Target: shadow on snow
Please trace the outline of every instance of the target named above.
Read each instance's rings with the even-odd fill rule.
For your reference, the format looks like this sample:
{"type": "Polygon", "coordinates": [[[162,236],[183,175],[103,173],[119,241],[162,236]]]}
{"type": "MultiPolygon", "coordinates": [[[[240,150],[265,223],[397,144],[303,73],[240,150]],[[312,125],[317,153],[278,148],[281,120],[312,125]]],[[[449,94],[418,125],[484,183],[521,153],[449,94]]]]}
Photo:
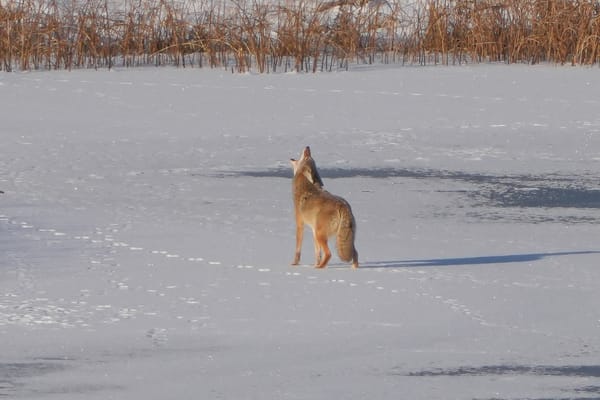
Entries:
{"type": "MultiPolygon", "coordinates": [[[[564,377],[571,377],[589,379],[600,378],[600,365],[560,365],[556,366],[548,365],[486,365],[482,366],[464,366],[452,368],[436,368],[427,370],[415,371],[406,373],[393,368],[389,375],[394,376],[425,377],[449,377],[453,378],[458,377],[486,377],[511,376],[564,377]]],[[[587,397],[590,395],[596,395],[600,394],[600,386],[594,385],[564,389],[563,392],[572,391],[577,396],[581,395],[585,397],[554,397],[552,398],[544,397],[543,400],[568,400],[598,399],[598,397],[587,397]]],[[[530,398],[533,400],[537,398],[530,398]]]]}
{"type": "MultiPolygon", "coordinates": [[[[359,177],[377,179],[400,178],[450,180],[464,182],[474,186],[470,189],[460,191],[479,203],[488,204],[499,207],[536,208],[563,208],[600,209],[600,188],[597,187],[595,177],[585,176],[568,176],[555,174],[535,175],[528,174],[520,175],[501,175],[420,168],[337,168],[325,167],[319,169],[320,175],[325,179],[335,179],[359,177]]],[[[292,178],[291,168],[277,168],[272,169],[249,171],[232,171],[216,173],[211,175],[221,178],[232,176],[242,176],[258,178],[292,178]]]]}
{"type": "Polygon", "coordinates": [[[555,366],[535,365],[531,366],[523,365],[489,365],[491,366],[468,367],[461,367],[446,369],[434,369],[407,373],[408,376],[423,377],[450,376],[475,376],[498,375],[525,375],[548,376],[564,376],[575,377],[596,378],[600,378],[600,365],[577,365],[555,366]]]}
{"type": "Polygon", "coordinates": [[[485,256],[454,258],[426,259],[403,260],[395,261],[386,261],[366,262],[361,264],[360,268],[386,268],[429,267],[457,266],[474,265],[499,264],[530,262],[537,261],[545,258],[554,257],[576,255],[599,254],[600,251],[573,251],[569,252],[537,253],[492,256],[485,256]]]}

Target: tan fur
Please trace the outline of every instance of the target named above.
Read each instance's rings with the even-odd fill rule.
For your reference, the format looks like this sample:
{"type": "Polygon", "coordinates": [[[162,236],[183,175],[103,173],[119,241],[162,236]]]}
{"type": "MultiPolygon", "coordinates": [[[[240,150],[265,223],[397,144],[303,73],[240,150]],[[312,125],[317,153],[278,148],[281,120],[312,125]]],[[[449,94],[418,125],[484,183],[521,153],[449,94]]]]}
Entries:
{"type": "Polygon", "coordinates": [[[325,268],[331,257],[331,252],[328,245],[328,240],[330,236],[336,235],[338,255],[343,261],[348,262],[352,261],[352,268],[358,268],[358,254],[355,248],[354,243],[356,232],[356,223],[350,205],[343,198],[334,195],[323,189],[323,184],[311,155],[308,145],[304,150],[299,160],[291,160],[294,173],[292,184],[296,224],[296,250],[293,265],[297,265],[300,260],[304,228],[304,224],[309,225],[313,232],[315,252],[315,268],[325,268]]]}

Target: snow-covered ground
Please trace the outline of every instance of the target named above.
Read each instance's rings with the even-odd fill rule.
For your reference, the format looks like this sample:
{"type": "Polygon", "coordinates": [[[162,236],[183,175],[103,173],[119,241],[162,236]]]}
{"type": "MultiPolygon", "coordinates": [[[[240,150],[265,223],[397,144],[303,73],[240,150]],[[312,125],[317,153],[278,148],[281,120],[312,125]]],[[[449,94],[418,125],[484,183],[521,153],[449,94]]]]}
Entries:
{"type": "Polygon", "coordinates": [[[221,70],[157,69],[0,74],[0,228],[0,398],[117,399],[538,399],[600,398],[600,74],[597,68],[486,65],[469,67],[361,68],[342,73],[317,74],[233,75],[221,70]],[[294,240],[289,160],[309,144],[327,189],[351,202],[357,221],[361,268],[355,271],[335,257],[327,270],[313,270],[312,238],[306,233],[302,267],[292,267],[294,240]]]}

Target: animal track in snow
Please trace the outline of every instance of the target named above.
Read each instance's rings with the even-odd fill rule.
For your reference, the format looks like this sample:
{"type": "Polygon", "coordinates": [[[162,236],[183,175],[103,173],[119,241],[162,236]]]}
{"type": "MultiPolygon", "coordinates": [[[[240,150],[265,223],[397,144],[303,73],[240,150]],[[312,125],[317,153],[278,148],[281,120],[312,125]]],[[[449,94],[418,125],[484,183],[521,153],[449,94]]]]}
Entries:
{"type": "MultiPolygon", "coordinates": [[[[75,238],[82,240],[87,240],[93,243],[108,243],[116,250],[126,250],[138,253],[146,251],[149,254],[166,258],[173,261],[178,260],[192,263],[205,262],[205,258],[201,257],[187,257],[180,254],[163,249],[146,250],[146,247],[118,240],[118,238],[111,234],[105,234],[105,229],[96,228],[95,234],[102,236],[102,239],[93,239],[89,236],[78,236],[75,238]]],[[[210,265],[221,265],[221,261],[214,261],[206,262],[210,265]]],[[[113,228],[106,229],[114,233],[116,233],[120,230],[113,228]]]]}
{"type": "MultiPolygon", "coordinates": [[[[97,245],[104,245],[112,248],[112,253],[125,251],[138,253],[145,252],[152,255],[175,261],[177,260],[193,264],[201,262],[205,265],[220,266],[223,262],[216,260],[207,260],[203,257],[186,257],[166,249],[160,249],[150,250],[143,246],[119,240],[118,236],[119,226],[113,224],[104,228],[95,228],[93,234],[82,234],[71,237],[73,239],[97,245]]],[[[362,283],[355,280],[341,279],[327,279],[321,280],[320,274],[311,274],[303,277],[312,284],[333,284],[345,286],[352,288],[367,287],[378,292],[395,294],[401,292],[397,289],[391,289],[372,280],[368,280],[362,283]]],[[[282,271],[266,267],[258,267],[240,264],[236,267],[241,270],[254,271],[261,274],[282,274],[290,278],[298,279],[304,275],[304,271],[282,271]]],[[[120,291],[132,290],[130,284],[124,279],[113,281],[113,287],[120,291]]],[[[47,233],[55,237],[69,238],[67,235],[52,228],[44,228],[37,231],[47,233]]],[[[112,315],[111,322],[125,318],[131,318],[136,314],[133,312],[125,312],[118,315],[112,315]]],[[[90,258],[90,264],[98,266],[112,262],[106,258],[90,258]]],[[[256,283],[260,286],[267,287],[272,285],[271,281],[260,280],[256,283]]],[[[166,294],[149,288],[147,293],[153,293],[161,298],[166,294]]],[[[197,304],[195,299],[183,300],[188,304],[197,304]]],[[[21,227],[29,225],[26,221],[22,221],[21,227]]],[[[175,287],[168,287],[164,289],[175,289],[175,287]]]]}
{"type": "Polygon", "coordinates": [[[428,292],[422,292],[419,294],[423,297],[427,297],[449,307],[453,311],[462,314],[476,322],[482,325],[492,325],[487,322],[481,315],[476,312],[472,311],[467,305],[463,304],[456,299],[450,298],[446,298],[440,295],[436,295],[428,292]]]}
{"type": "Polygon", "coordinates": [[[146,337],[147,337],[152,340],[153,345],[157,346],[161,346],[165,344],[168,340],[167,330],[162,328],[150,328],[146,333],[146,337]]]}

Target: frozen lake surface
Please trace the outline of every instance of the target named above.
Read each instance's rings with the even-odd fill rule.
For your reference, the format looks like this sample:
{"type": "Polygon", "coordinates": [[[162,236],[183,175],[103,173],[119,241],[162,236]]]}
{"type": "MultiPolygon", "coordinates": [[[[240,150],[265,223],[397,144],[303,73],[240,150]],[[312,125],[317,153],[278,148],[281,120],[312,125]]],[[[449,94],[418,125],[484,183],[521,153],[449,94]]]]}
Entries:
{"type": "Polygon", "coordinates": [[[600,75],[597,69],[541,66],[480,65],[471,67],[359,68],[346,73],[235,75],[219,70],[159,69],[16,73],[0,75],[0,121],[0,334],[0,398],[46,399],[600,399],[600,183],[600,75]],[[309,144],[327,190],[348,199],[356,215],[361,269],[353,270],[334,256],[327,270],[313,270],[312,237],[306,233],[301,267],[292,267],[295,235],[289,161],[309,144]]]}

